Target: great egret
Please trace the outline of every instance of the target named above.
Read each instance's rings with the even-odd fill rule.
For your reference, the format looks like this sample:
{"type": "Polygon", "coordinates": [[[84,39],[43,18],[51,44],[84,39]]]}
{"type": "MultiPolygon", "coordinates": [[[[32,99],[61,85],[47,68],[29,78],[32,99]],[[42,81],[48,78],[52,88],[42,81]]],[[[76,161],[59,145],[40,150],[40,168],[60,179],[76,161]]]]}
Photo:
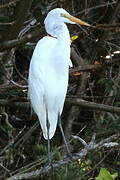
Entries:
{"type": "Polygon", "coordinates": [[[58,120],[62,112],[66,94],[68,85],[68,81],[69,67],[72,64],[70,58],[70,37],[68,29],[65,23],[85,25],[86,26],[91,26],[85,22],[78,19],[72,16],[65,10],[61,8],[57,8],[50,11],[44,21],[46,31],[51,36],[46,36],[39,40],[34,50],[30,65],[28,81],[28,95],[30,99],[33,108],[39,119],[43,134],[44,138],[48,140],[48,151],[50,148],[50,144],[49,140],[53,137],[55,132],[58,120]]]}

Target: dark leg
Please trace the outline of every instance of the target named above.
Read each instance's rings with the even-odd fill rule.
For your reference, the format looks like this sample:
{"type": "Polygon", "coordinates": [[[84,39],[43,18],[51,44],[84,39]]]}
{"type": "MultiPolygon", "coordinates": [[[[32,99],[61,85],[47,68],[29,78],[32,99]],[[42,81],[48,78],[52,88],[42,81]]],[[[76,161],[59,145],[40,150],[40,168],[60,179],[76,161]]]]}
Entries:
{"type": "Polygon", "coordinates": [[[50,146],[50,142],[49,135],[50,125],[48,117],[48,113],[46,109],[46,121],[47,133],[48,141],[47,139],[48,143],[48,160],[51,165],[52,160],[51,162],[51,157],[50,146]]]}
{"type": "Polygon", "coordinates": [[[63,138],[64,144],[65,144],[68,155],[71,157],[71,154],[69,149],[68,146],[64,133],[61,122],[61,118],[59,114],[58,116],[58,124],[60,128],[61,133],[63,138]]]}

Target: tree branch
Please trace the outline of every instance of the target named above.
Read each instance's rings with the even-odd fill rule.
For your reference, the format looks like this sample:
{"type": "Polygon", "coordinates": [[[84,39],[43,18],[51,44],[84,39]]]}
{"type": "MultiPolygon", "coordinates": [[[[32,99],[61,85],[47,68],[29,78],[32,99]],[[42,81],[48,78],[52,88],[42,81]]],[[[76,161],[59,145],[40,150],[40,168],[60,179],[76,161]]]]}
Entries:
{"type": "MultiPolygon", "coordinates": [[[[111,136],[110,137],[103,140],[96,144],[94,139],[95,138],[91,138],[94,140],[94,142],[91,143],[91,142],[77,153],[75,153],[71,154],[72,158],[71,158],[64,156],[63,160],[61,160],[57,162],[52,164],[53,168],[55,169],[60,168],[60,167],[70,163],[76,161],[85,157],[88,153],[89,152],[93,151],[94,150],[96,151],[101,148],[107,145],[106,144],[106,143],[109,144],[113,143],[115,146],[120,144],[110,142],[113,141],[117,140],[120,136],[120,134],[116,134],[111,136]]],[[[19,173],[7,179],[8,180],[13,180],[18,179],[16,180],[28,179],[26,180],[37,177],[41,175],[47,174],[52,170],[50,165],[46,165],[46,166],[40,169],[26,173],[23,174],[19,173]]]]}
{"type": "Polygon", "coordinates": [[[11,40],[5,41],[4,42],[0,44],[0,52],[4,51],[5,50],[12,49],[10,48],[17,47],[18,46],[26,43],[29,42],[37,37],[41,36],[42,32],[43,33],[41,29],[39,28],[38,30],[38,28],[33,32],[29,33],[25,36],[11,40]]]}
{"type": "MultiPolygon", "coordinates": [[[[105,105],[106,104],[101,104],[88,101],[78,98],[74,97],[76,98],[71,97],[67,97],[66,99],[66,103],[77,106],[81,106],[82,107],[91,109],[96,110],[108,112],[120,114],[120,107],[105,105]]],[[[30,104],[29,102],[26,102],[27,100],[26,101],[22,102],[15,102],[18,100],[10,100],[0,99],[0,106],[13,106],[11,107],[15,106],[20,108],[21,107],[27,108],[31,105],[30,104]]]]}
{"type": "Polygon", "coordinates": [[[17,2],[21,0],[13,0],[13,1],[0,5],[0,9],[3,8],[7,8],[11,6],[16,5],[17,2]]]}
{"type": "Polygon", "coordinates": [[[113,113],[117,113],[120,114],[120,108],[118,107],[106,105],[92,102],[88,101],[78,98],[73,98],[69,97],[66,99],[66,103],[68,103],[72,105],[73,105],[73,104],[77,106],[81,106],[87,108],[95,110],[104,111],[113,113]]]}
{"type": "Polygon", "coordinates": [[[32,2],[32,0],[25,0],[27,1],[22,0],[18,2],[15,10],[16,14],[15,15],[15,20],[14,24],[13,24],[11,29],[8,29],[6,33],[8,34],[6,37],[6,34],[4,35],[6,40],[9,40],[14,39],[18,36],[18,32],[19,33],[22,26],[28,14],[28,12],[31,6],[32,2]]]}

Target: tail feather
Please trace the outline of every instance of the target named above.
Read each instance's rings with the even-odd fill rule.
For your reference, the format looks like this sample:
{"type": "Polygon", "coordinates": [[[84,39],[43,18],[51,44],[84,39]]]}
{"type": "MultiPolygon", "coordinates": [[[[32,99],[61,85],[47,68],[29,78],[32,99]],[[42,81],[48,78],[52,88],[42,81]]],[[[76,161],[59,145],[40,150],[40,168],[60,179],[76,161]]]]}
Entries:
{"type": "MultiPolygon", "coordinates": [[[[49,135],[49,139],[51,139],[54,135],[56,130],[58,118],[58,114],[54,112],[49,112],[48,110],[48,119],[50,124],[49,135]]],[[[48,139],[47,130],[46,122],[47,116],[46,118],[46,113],[43,113],[45,114],[41,116],[43,117],[39,116],[38,115],[40,123],[43,133],[44,138],[47,140],[48,139]]]]}

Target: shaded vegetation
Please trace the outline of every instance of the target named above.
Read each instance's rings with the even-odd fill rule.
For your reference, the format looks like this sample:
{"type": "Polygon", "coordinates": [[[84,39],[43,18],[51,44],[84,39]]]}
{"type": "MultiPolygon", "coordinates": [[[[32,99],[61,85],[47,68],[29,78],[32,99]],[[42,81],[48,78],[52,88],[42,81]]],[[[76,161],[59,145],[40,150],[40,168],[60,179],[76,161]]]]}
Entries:
{"type": "MultiPolygon", "coordinates": [[[[83,144],[79,140],[72,137],[74,135],[82,138],[86,142],[90,142],[95,132],[96,134],[96,142],[99,142],[113,135],[120,133],[120,73],[120,0],[102,0],[92,1],[76,0],[56,0],[58,1],[48,0],[43,1],[35,0],[1,0],[0,3],[0,180],[9,178],[17,174],[22,173],[33,172],[39,170],[47,164],[47,143],[43,138],[40,126],[36,116],[33,112],[31,116],[31,109],[27,97],[27,79],[30,60],[37,41],[46,35],[43,22],[45,17],[49,10],[57,7],[61,7],[65,9],[75,16],[93,25],[95,27],[88,28],[68,25],[72,39],[71,50],[71,59],[73,63],[73,67],[70,71],[70,77],[67,97],[62,117],[62,121],[65,133],[70,146],[70,149],[73,154],[79,152],[83,148],[83,144]],[[104,111],[99,109],[99,104],[108,105],[105,107],[118,107],[118,111],[111,112],[106,110],[104,111]],[[84,100],[82,104],[74,103],[80,99],[84,100]],[[91,106],[90,103],[96,103],[96,108],[91,106]],[[67,101],[71,97],[71,102],[67,101]],[[87,101],[87,106],[83,103],[87,101]]],[[[119,144],[109,147],[105,146],[89,152],[83,157],[55,169],[53,175],[51,171],[35,177],[33,179],[51,179],[66,180],[70,179],[79,180],[86,180],[91,179],[102,180],[106,176],[111,180],[111,178],[120,179],[120,155],[119,151],[120,145],[119,135],[114,141],[119,144]]],[[[66,152],[61,136],[59,128],[58,128],[54,137],[51,141],[53,162],[58,162],[63,159],[66,152]]]]}

